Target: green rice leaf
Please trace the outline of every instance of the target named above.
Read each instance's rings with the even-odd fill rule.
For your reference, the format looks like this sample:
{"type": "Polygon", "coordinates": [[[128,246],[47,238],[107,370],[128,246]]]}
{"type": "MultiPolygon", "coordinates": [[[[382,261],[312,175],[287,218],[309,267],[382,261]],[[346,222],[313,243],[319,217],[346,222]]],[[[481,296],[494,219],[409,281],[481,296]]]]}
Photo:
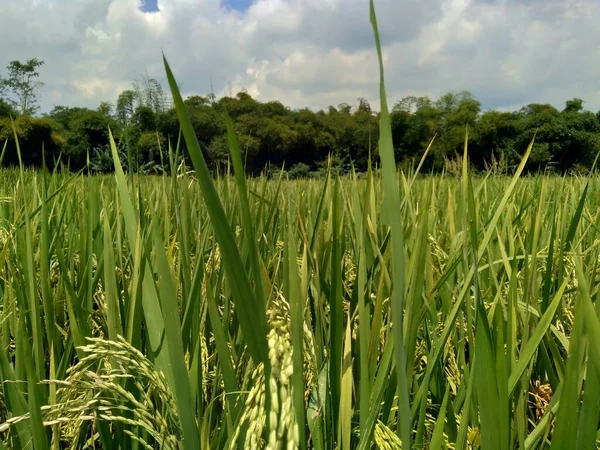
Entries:
{"type": "Polygon", "coordinates": [[[182,132],[190,154],[206,204],[216,238],[220,246],[224,261],[224,267],[230,282],[230,287],[237,306],[236,310],[239,315],[240,325],[251,355],[256,362],[263,362],[265,366],[269,366],[266,337],[265,319],[262,315],[258,300],[253,293],[248,276],[235,241],[235,236],[229,224],[223,207],[213,184],[204,158],[174,77],[165,57],[164,64],[180,124],[182,132]]]}

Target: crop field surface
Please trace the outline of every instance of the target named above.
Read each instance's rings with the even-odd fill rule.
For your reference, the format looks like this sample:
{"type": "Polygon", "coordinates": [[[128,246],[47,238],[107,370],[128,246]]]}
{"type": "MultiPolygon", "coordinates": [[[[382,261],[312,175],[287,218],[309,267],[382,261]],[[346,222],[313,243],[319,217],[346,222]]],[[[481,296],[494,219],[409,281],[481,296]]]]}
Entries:
{"type": "Polygon", "coordinates": [[[382,183],[378,175],[298,181],[247,179],[248,226],[234,177],[218,177],[214,182],[234,247],[220,245],[197,179],[182,168],[162,177],[77,176],[13,170],[1,170],[0,230],[2,259],[0,289],[0,432],[6,448],[93,448],[177,448],[184,439],[184,420],[190,419],[202,448],[297,448],[401,448],[400,425],[406,420],[414,448],[551,448],[594,448],[598,427],[598,307],[600,178],[528,177],[516,181],[491,175],[485,178],[415,177],[398,174],[403,255],[395,256],[390,228],[382,222],[382,183]],[[399,352],[403,358],[409,416],[402,415],[399,387],[399,352]],[[394,320],[397,287],[403,307],[401,323],[394,320]]]}

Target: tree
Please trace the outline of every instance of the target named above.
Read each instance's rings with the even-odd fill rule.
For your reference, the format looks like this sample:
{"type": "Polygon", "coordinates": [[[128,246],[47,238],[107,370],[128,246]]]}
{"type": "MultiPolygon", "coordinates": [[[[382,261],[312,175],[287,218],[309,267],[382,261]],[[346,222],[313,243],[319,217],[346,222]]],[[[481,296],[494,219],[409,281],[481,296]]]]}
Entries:
{"type": "MultiPolygon", "coordinates": [[[[464,91],[457,94],[449,93],[441,97],[435,104],[440,112],[437,130],[439,137],[436,141],[433,148],[433,153],[437,157],[438,163],[447,158],[453,158],[455,153],[460,150],[464,143],[466,127],[473,130],[480,112],[481,106],[480,102],[473,97],[471,93],[464,91]]],[[[474,135],[471,131],[470,136],[474,135]]]]}
{"type": "MultiPolygon", "coordinates": [[[[403,159],[417,161],[419,160],[425,149],[435,134],[439,132],[438,125],[440,120],[441,112],[430,98],[425,96],[421,97],[410,96],[402,99],[394,106],[390,119],[391,123],[394,143],[399,162],[403,159]]],[[[434,163],[433,158],[428,158],[425,169],[429,170],[434,163]]]]}
{"type": "Polygon", "coordinates": [[[222,97],[215,105],[218,111],[226,111],[230,116],[234,120],[245,114],[255,114],[259,106],[259,102],[255,101],[246,91],[241,91],[234,97],[222,97]]]}
{"type": "Polygon", "coordinates": [[[129,124],[137,108],[142,107],[148,108],[155,114],[165,113],[169,108],[169,100],[160,82],[154,78],[146,76],[140,80],[132,82],[132,88],[121,92],[117,100],[116,107],[116,117],[119,122],[124,125],[129,124]]]}
{"type": "Polygon", "coordinates": [[[0,102],[8,104],[7,100],[5,98],[6,91],[7,87],[2,77],[0,75],[0,102]]]}
{"type": "MultiPolygon", "coordinates": [[[[492,169],[504,173],[516,167],[535,132],[537,139],[526,169],[533,172],[550,168],[560,172],[589,167],[600,150],[600,115],[583,109],[584,101],[576,98],[567,101],[562,111],[549,104],[530,104],[517,111],[481,111],[481,104],[468,91],[445,94],[438,99],[408,96],[395,103],[389,115],[395,155],[400,166],[407,168],[418,163],[432,138],[437,136],[421,171],[439,171],[462,154],[466,126],[469,130],[469,162],[478,170],[492,169]]],[[[364,98],[358,98],[353,104],[343,103],[317,111],[308,108],[292,109],[275,100],[264,102],[255,99],[245,90],[235,95],[215,100],[214,95],[191,95],[184,101],[194,131],[210,169],[222,171],[229,162],[229,146],[225,121],[225,111],[230,115],[239,140],[246,171],[250,174],[277,173],[284,167],[291,176],[322,175],[330,162],[335,170],[346,173],[353,167],[359,172],[366,170],[369,155],[377,165],[379,132],[379,115],[364,98]]],[[[34,123],[37,131],[29,132],[27,128],[34,122],[22,121],[20,132],[27,141],[25,158],[32,164],[37,164],[42,141],[47,144],[52,140],[72,169],[85,167],[88,152],[96,171],[105,166],[110,170],[111,155],[107,131],[109,127],[132,169],[147,172],[161,170],[161,151],[179,143],[180,158],[190,158],[185,140],[178,142],[180,127],[176,109],[162,105],[160,82],[147,77],[120,94],[115,106],[103,101],[97,109],[57,106],[46,116],[47,122],[34,123]]],[[[19,116],[8,103],[0,101],[0,118],[19,116]]],[[[9,140],[8,163],[11,157],[9,140]]],[[[4,133],[12,131],[5,126],[4,133]]]]}
{"type": "Polygon", "coordinates": [[[339,104],[337,109],[339,113],[350,115],[352,107],[347,103],[342,103],[340,104],[339,104]]]}
{"type": "Polygon", "coordinates": [[[291,167],[290,168],[288,172],[288,176],[292,179],[304,178],[308,176],[310,172],[310,166],[304,163],[300,162],[295,164],[291,167]]]}
{"type": "Polygon", "coordinates": [[[136,108],[131,119],[132,124],[141,132],[156,131],[156,115],[152,109],[146,106],[141,105],[136,108]]]}
{"type": "Polygon", "coordinates": [[[135,99],[136,93],[132,90],[124,90],[119,96],[116,105],[116,114],[117,118],[122,124],[126,125],[130,121],[135,109],[135,99]]]}
{"type": "Polygon", "coordinates": [[[104,115],[108,117],[112,117],[113,110],[113,106],[110,102],[104,101],[102,102],[101,102],[97,110],[99,112],[104,115]]]}
{"type": "Polygon", "coordinates": [[[37,92],[44,84],[40,81],[36,81],[39,77],[38,68],[44,65],[44,61],[34,58],[23,62],[16,60],[10,62],[7,67],[8,73],[8,78],[0,80],[0,84],[4,90],[12,93],[13,99],[10,101],[18,108],[20,115],[33,115],[39,108],[38,103],[37,92]]]}
{"type": "Polygon", "coordinates": [[[255,114],[245,114],[238,119],[238,134],[240,138],[240,145],[250,171],[255,173],[260,172],[269,161],[280,165],[284,163],[289,153],[290,149],[294,148],[297,140],[298,134],[291,120],[283,120],[283,118],[276,120],[269,118],[261,117],[255,114]],[[253,145],[255,142],[259,143],[258,148],[253,145]]]}
{"type": "Polygon", "coordinates": [[[109,141],[108,131],[109,126],[118,139],[118,126],[114,119],[98,111],[84,108],[73,108],[61,106],[57,106],[46,116],[54,122],[54,128],[59,131],[68,144],[64,152],[64,159],[69,161],[71,169],[77,170],[85,166],[88,152],[92,158],[97,149],[107,145],[109,141]]]}
{"type": "Polygon", "coordinates": [[[147,131],[142,133],[138,139],[137,144],[138,161],[141,165],[156,164],[160,163],[160,155],[161,151],[165,151],[165,139],[159,134],[155,132],[151,132],[147,131]]]}
{"type": "Polygon", "coordinates": [[[569,100],[566,102],[565,109],[562,111],[566,113],[571,112],[576,112],[574,113],[581,112],[583,109],[584,100],[578,98],[574,98],[574,99],[569,100]]]}
{"type": "Polygon", "coordinates": [[[486,164],[490,164],[494,159],[498,160],[502,159],[513,164],[518,163],[518,157],[519,153],[516,150],[515,140],[520,134],[522,125],[519,115],[513,112],[504,112],[493,110],[483,112],[478,121],[476,127],[476,136],[473,143],[469,147],[469,156],[473,164],[480,169],[484,169],[486,164]]]}
{"type": "Polygon", "coordinates": [[[599,149],[600,122],[597,116],[591,112],[583,110],[583,102],[579,99],[567,100],[565,110],[559,111],[549,104],[531,104],[521,109],[520,113],[523,123],[523,129],[517,140],[516,148],[521,149],[525,148],[535,133],[537,148],[532,157],[533,167],[537,169],[544,169],[549,163],[557,170],[563,172],[571,170],[575,165],[582,165],[590,167],[599,149]]]}
{"type": "Polygon", "coordinates": [[[156,79],[151,77],[145,76],[139,81],[135,81],[132,86],[136,106],[144,106],[150,108],[155,114],[163,112],[168,109],[168,98],[160,82],[156,79]]]}
{"type": "Polygon", "coordinates": [[[289,113],[289,109],[284,106],[281,102],[277,101],[269,101],[269,102],[262,104],[260,109],[263,115],[271,118],[279,116],[284,116],[289,113]]]}
{"type": "Polygon", "coordinates": [[[206,106],[210,104],[209,100],[205,97],[198,95],[192,95],[194,96],[189,96],[184,102],[184,103],[187,107],[191,109],[192,108],[197,109],[201,107],[206,106]]]}
{"type": "Polygon", "coordinates": [[[369,149],[371,149],[371,154],[375,154],[374,150],[377,146],[379,125],[377,115],[373,114],[371,107],[367,100],[363,98],[358,98],[359,105],[353,115],[352,145],[349,148],[349,156],[354,164],[360,170],[366,169],[369,155],[369,149]]]}
{"type": "Polygon", "coordinates": [[[306,107],[294,113],[295,125],[298,134],[295,147],[289,153],[286,163],[288,167],[295,162],[303,162],[314,167],[317,161],[324,160],[335,151],[336,145],[336,140],[333,135],[333,131],[327,122],[328,116],[324,114],[316,114],[306,107]]]}
{"type": "Polygon", "coordinates": [[[369,114],[371,113],[371,107],[368,101],[362,97],[358,99],[359,105],[357,109],[357,113],[360,112],[365,112],[369,114]]]}

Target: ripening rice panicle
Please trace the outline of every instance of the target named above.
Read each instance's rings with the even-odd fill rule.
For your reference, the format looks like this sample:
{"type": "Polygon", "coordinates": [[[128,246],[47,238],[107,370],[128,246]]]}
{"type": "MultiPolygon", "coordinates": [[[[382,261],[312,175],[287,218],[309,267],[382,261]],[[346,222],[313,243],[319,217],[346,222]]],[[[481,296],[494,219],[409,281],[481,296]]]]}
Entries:
{"type": "MultiPolygon", "coordinates": [[[[234,448],[243,424],[247,422],[246,447],[252,449],[264,448],[269,450],[290,449],[299,447],[299,429],[293,405],[293,389],[292,385],[293,365],[293,350],[290,331],[289,305],[282,295],[276,295],[268,311],[268,318],[270,329],[268,336],[269,358],[271,366],[271,373],[269,379],[265,380],[263,365],[259,364],[253,372],[252,380],[254,384],[247,397],[244,409],[234,436],[231,442],[231,448],[234,448]],[[269,383],[270,395],[270,411],[265,411],[265,382],[269,383]],[[270,434],[263,439],[264,429],[268,419],[270,434]]],[[[305,383],[306,387],[305,401],[311,389],[314,376],[314,347],[312,335],[308,327],[304,324],[305,383]]]]}
{"type": "Polygon", "coordinates": [[[167,385],[163,374],[154,367],[141,353],[121,339],[117,342],[95,339],[90,339],[92,344],[82,349],[89,355],[71,370],[65,386],[58,391],[59,403],[68,405],[75,399],[85,399],[89,401],[85,409],[81,410],[80,415],[96,415],[104,420],[134,424],[143,428],[157,441],[163,441],[163,448],[177,448],[176,442],[181,438],[179,419],[171,391],[167,385]],[[129,379],[133,380],[141,398],[136,400],[132,394],[125,390],[123,384],[129,379]],[[132,419],[123,417],[122,410],[129,410],[133,415],[132,419]],[[107,401],[109,391],[116,397],[114,401],[107,401]],[[88,400],[105,398],[96,405],[88,400]],[[91,368],[96,368],[96,372],[91,372],[91,368]],[[119,406],[121,402],[124,406],[119,406]]]}
{"type": "Polygon", "coordinates": [[[205,264],[205,271],[206,275],[210,275],[215,272],[219,272],[221,265],[221,253],[219,247],[216,245],[210,253],[208,258],[205,264]]]}
{"type": "Polygon", "coordinates": [[[201,347],[200,349],[201,355],[202,373],[206,375],[203,378],[202,387],[204,396],[208,396],[207,395],[208,388],[212,379],[209,375],[210,373],[210,358],[206,338],[203,333],[200,337],[200,341],[201,347]]]}
{"type": "Polygon", "coordinates": [[[378,421],[375,427],[374,438],[376,444],[380,450],[398,450],[402,449],[402,444],[400,438],[388,427],[382,422],[378,421]]]}
{"type": "Polygon", "coordinates": [[[2,223],[3,226],[0,226],[0,250],[4,248],[6,245],[10,245],[11,241],[11,230],[7,229],[2,223]]]}
{"type": "Polygon", "coordinates": [[[436,239],[430,233],[428,236],[428,244],[431,251],[431,257],[434,261],[436,270],[442,273],[447,263],[449,258],[448,254],[442,247],[436,239]]]}
{"type": "Polygon", "coordinates": [[[450,386],[451,392],[456,395],[458,387],[460,384],[460,379],[461,377],[460,370],[457,363],[455,350],[449,340],[446,344],[444,352],[445,353],[444,357],[445,363],[444,367],[444,371],[447,380],[450,386]]]}
{"type": "MultiPolygon", "coordinates": [[[[120,423],[143,428],[152,441],[148,442],[129,433],[130,437],[137,440],[147,448],[153,448],[154,443],[160,443],[162,449],[176,450],[181,439],[181,433],[177,411],[171,391],[167,385],[163,374],[141,353],[120,337],[118,342],[95,338],[89,338],[90,344],[81,348],[86,355],[79,363],[69,369],[69,375],[65,381],[50,380],[45,383],[58,385],[57,404],[42,407],[44,426],[60,425],[60,441],[72,449],[80,448],[79,436],[84,425],[102,421],[109,423],[120,423]],[[131,383],[128,389],[124,386],[127,382],[131,383]],[[137,399],[133,392],[140,394],[137,399]]],[[[29,419],[27,415],[11,419],[8,425],[29,419]]],[[[90,438],[94,441],[98,436],[90,438]]]]}
{"type": "Polygon", "coordinates": [[[530,395],[532,407],[535,408],[535,414],[537,421],[541,420],[544,414],[552,399],[553,390],[549,384],[543,384],[538,380],[534,380],[536,381],[531,383],[529,395],[530,395]]]}
{"type": "Polygon", "coordinates": [[[354,258],[352,256],[351,252],[347,250],[344,254],[342,258],[343,264],[343,288],[346,293],[348,298],[351,297],[352,290],[356,279],[356,270],[357,270],[354,258]]]}
{"type": "Polygon", "coordinates": [[[309,397],[313,389],[313,383],[317,375],[317,367],[314,340],[312,333],[305,320],[303,324],[304,330],[304,364],[305,386],[305,396],[304,394],[305,405],[307,405],[309,397]]]}

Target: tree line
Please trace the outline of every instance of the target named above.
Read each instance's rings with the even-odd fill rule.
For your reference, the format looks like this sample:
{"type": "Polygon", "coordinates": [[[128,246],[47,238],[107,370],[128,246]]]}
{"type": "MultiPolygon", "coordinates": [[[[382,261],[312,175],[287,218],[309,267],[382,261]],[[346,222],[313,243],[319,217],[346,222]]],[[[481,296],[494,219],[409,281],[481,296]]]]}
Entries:
{"type": "MultiPolygon", "coordinates": [[[[600,148],[600,114],[585,109],[583,100],[575,98],[566,102],[562,110],[548,104],[529,104],[516,111],[482,110],[481,103],[468,91],[446,94],[438,99],[410,96],[397,101],[390,112],[393,139],[397,162],[406,167],[418,163],[430,142],[431,146],[422,171],[457,171],[467,129],[470,161],[475,169],[508,172],[516,165],[535,133],[536,140],[528,165],[528,171],[587,172],[600,148]]],[[[2,165],[13,165],[19,163],[14,135],[18,137],[23,163],[39,167],[43,162],[42,147],[47,165],[64,164],[74,171],[84,168],[105,173],[113,168],[108,133],[109,127],[116,139],[123,162],[132,170],[148,173],[165,171],[168,144],[176,146],[179,135],[179,123],[169,96],[158,80],[145,76],[119,95],[115,102],[103,102],[95,109],[79,107],[56,106],[49,112],[39,115],[38,99],[42,86],[39,71],[44,62],[35,58],[24,62],[11,61],[6,69],[6,75],[0,74],[0,148],[7,143],[2,165]]],[[[226,113],[234,120],[248,174],[278,173],[283,166],[291,177],[317,176],[325,172],[328,159],[341,171],[365,171],[370,158],[376,164],[379,114],[361,97],[353,105],[345,103],[322,110],[292,109],[277,101],[259,102],[243,90],[234,96],[193,95],[186,98],[185,103],[205,156],[213,170],[224,170],[228,163],[228,147],[224,117],[226,113]]],[[[185,144],[181,142],[181,155],[186,156],[185,144]]]]}

